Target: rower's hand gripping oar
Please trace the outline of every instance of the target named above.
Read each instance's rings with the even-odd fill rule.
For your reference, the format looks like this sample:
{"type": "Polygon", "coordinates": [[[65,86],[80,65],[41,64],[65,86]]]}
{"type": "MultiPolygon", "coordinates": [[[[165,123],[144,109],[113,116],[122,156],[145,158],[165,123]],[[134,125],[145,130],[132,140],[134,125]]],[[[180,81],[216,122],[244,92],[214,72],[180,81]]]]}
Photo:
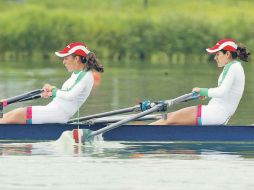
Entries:
{"type": "Polygon", "coordinates": [[[196,93],[191,93],[180,96],[174,99],[164,101],[160,101],[159,103],[152,105],[154,106],[144,111],[127,118],[124,119],[115,123],[109,125],[96,131],[93,131],[89,129],[82,129],[82,132],[80,132],[84,134],[77,135],[78,130],[74,130],[73,133],[74,138],[76,137],[77,138],[81,137],[81,139],[74,139],[76,143],[77,142],[81,142],[84,143],[88,141],[89,142],[91,142],[93,140],[94,136],[101,134],[116,128],[124,124],[154,112],[160,110],[164,109],[166,107],[164,106],[169,107],[173,105],[191,100],[198,99],[198,97],[196,93]]]}
{"type": "Polygon", "coordinates": [[[26,101],[40,98],[41,96],[42,91],[43,93],[43,89],[36,89],[38,90],[34,90],[20,95],[16,96],[6,99],[0,101],[0,118],[4,117],[3,116],[3,108],[13,103],[26,101]]]}

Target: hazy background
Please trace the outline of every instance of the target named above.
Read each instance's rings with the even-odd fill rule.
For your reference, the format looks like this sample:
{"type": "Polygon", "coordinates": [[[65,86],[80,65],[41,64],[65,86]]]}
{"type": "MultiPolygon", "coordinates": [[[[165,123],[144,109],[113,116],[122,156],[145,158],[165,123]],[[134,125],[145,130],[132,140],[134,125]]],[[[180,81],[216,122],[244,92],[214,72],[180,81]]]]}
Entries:
{"type": "Polygon", "coordinates": [[[138,60],[147,60],[155,63],[162,62],[171,62],[174,56],[180,59],[183,55],[188,61],[189,54],[201,56],[205,47],[212,45],[221,38],[234,38],[239,42],[244,42],[250,49],[254,48],[253,30],[254,16],[253,10],[254,4],[252,0],[205,0],[105,0],[107,1],[95,0],[91,1],[85,0],[54,0],[56,1],[46,0],[41,1],[35,0],[0,0],[0,54],[2,60],[25,59],[26,57],[45,60],[52,58],[52,52],[73,41],[84,41],[100,57],[104,60],[112,61],[125,60],[123,61],[138,60]]]}

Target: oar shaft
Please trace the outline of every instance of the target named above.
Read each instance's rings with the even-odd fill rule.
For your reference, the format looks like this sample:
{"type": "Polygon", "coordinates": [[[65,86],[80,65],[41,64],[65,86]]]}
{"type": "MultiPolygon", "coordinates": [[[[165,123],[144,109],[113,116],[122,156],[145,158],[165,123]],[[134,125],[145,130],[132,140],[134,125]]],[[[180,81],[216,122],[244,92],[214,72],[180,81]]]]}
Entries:
{"type": "Polygon", "coordinates": [[[17,102],[21,100],[29,98],[33,96],[41,94],[43,91],[42,89],[37,89],[39,90],[36,90],[26,93],[10,98],[4,100],[4,101],[7,105],[10,104],[17,102]]]}
{"type": "MultiPolygon", "coordinates": [[[[131,115],[123,115],[117,116],[105,117],[93,119],[82,122],[82,124],[91,125],[99,124],[102,123],[104,124],[117,122],[121,120],[126,119],[128,117],[133,116],[133,114],[131,115]]],[[[140,121],[155,120],[162,119],[163,117],[163,115],[159,114],[155,114],[153,115],[149,115],[139,118],[138,118],[132,121],[140,121]]]]}
{"type": "Polygon", "coordinates": [[[36,99],[41,98],[41,97],[40,93],[39,95],[35,95],[30,97],[19,100],[18,102],[22,102],[36,99]]]}
{"type": "Polygon", "coordinates": [[[164,102],[168,104],[168,106],[177,104],[182,102],[186,102],[186,101],[198,99],[198,96],[196,94],[192,93],[188,93],[188,94],[183,95],[179,97],[169,100],[167,100],[164,102]]]}
{"type": "Polygon", "coordinates": [[[40,94],[44,91],[41,89],[37,89],[39,90],[36,90],[26,93],[13,97],[6,99],[0,101],[0,118],[4,117],[3,116],[3,108],[10,104],[17,102],[27,101],[29,100],[36,99],[41,97],[41,95],[40,94]]]}
{"type": "Polygon", "coordinates": [[[4,117],[3,116],[3,104],[4,103],[0,102],[0,118],[4,117]]]}
{"type": "MultiPolygon", "coordinates": [[[[82,122],[88,120],[97,118],[110,116],[125,113],[137,111],[139,111],[141,110],[140,105],[136,105],[136,106],[131,107],[107,112],[96,114],[91,115],[82,117],[69,120],[68,123],[82,122]]],[[[166,103],[170,106],[171,104],[175,104],[186,101],[193,100],[198,98],[199,97],[195,95],[192,93],[188,93],[190,94],[186,94],[174,99],[165,101],[165,103],[166,103]]]]}
{"type": "Polygon", "coordinates": [[[135,106],[127,108],[125,108],[117,110],[107,112],[96,114],[91,115],[82,117],[81,118],[77,118],[69,120],[68,123],[80,122],[95,118],[103,117],[119,114],[131,112],[135,111],[139,111],[140,110],[140,106],[138,105],[135,106]]]}
{"type": "Polygon", "coordinates": [[[177,104],[181,102],[189,101],[190,100],[197,99],[197,97],[196,95],[192,93],[188,93],[188,94],[183,95],[179,97],[169,100],[166,101],[158,104],[147,110],[120,121],[109,125],[96,131],[92,131],[90,135],[90,137],[92,137],[106,132],[116,128],[124,124],[149,114],[159,110],[166,103],[169,107],[175,104],[177,104]]]}
{"type": "Polygon", "coordinates": [[[158,104],[156,105],[150,109],[147,110],[143,112],[137,114],[130,117],[117,122],[109,125],[96,131],[91,132],[90,136],[95,136],[108,131],[116,128],[124,124],[134,120],[138,118],[142,117],[146,115],[154,112],[158,110],[162,105],[163,104],[158,104]]]}

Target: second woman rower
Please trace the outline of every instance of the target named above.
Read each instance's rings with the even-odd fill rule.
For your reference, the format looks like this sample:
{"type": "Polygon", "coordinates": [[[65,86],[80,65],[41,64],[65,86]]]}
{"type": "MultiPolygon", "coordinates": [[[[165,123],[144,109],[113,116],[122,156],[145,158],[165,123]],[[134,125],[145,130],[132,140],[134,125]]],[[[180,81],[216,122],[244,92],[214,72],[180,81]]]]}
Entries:
{"type": "Polygon", "coordinates": [[[207,105],[203,105],[195,106],[184,108],[174,112],[168,114],[166,120],[162,119],[150,124],[155,125],[223,125],[227,123],[231,117],[235,112],[242,97],[244,89],[245,83],[245,77],[244,70],[241,63],[237,59],[247,62],[250,54],[243,45],[237,43],[232,39],[223,39],[218,42],[211,48],[207,48],[206,51],[211,54],[215,54],[214,58],[217,63],[217,67],[223,68],[223,70],[219,77],[218,82],[218,87],[212,88],[202,88],[196,87],[191,91],[198,93],[202,97],[207,97],[212,98],[207,105]]]}

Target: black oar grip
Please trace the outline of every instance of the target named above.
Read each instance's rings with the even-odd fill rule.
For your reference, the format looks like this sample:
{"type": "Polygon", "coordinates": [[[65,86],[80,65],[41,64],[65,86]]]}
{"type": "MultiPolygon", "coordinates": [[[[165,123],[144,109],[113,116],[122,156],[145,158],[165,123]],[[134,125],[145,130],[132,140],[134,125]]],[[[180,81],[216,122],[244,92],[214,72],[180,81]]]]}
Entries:
{"type": "Polygon", "coordinates": [[[0,118],[4,117],[3,116],[3,102],[1,100],[0,105],[0,118]]]}
{"type": "Polygon", "coordinates": [[[22,102],[36,99],[41,98],[41,97],[40,93],[39,95],[37,95],[26,98],[20,100],[17,102],[22,102]]]}
{"type": "Polygon", "coordinates": [[[33,97],[42,93],[43,91],[42,89],[38,89],[27,93],[22,94],[11,98],[5,99],[5,101],[7,105],[10,104],[21,101],[30,100],[29,98],[33,97]]]}
{"type": "Polygon", "coordinates": [[[41,93],[43,92],[43,89],[39,89],[26,93],[10,98],[6,99],[0,101],[0,118],[4,117],[3,116],[3,108],[10,104],[17,102],[27,101],[29,100],[36,99],[41,97],[41,93]]]}

